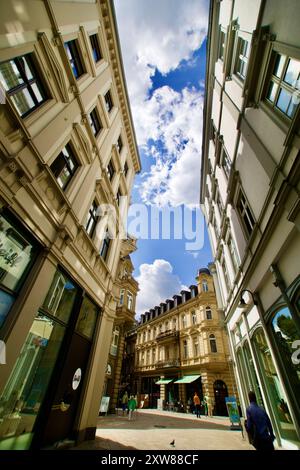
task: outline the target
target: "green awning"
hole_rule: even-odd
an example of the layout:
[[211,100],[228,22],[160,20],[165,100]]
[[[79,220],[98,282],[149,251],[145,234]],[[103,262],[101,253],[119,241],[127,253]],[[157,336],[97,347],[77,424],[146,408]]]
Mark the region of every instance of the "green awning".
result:
[[174,382],[175,383],[191,383],[193,382],[201,376],[199,375],[192,375],[188,376],[185,376]]
[[173,379],[160,379],[159,381],[154,384],[160,384],[158,385],[162,384],[166,384],[170,383]]

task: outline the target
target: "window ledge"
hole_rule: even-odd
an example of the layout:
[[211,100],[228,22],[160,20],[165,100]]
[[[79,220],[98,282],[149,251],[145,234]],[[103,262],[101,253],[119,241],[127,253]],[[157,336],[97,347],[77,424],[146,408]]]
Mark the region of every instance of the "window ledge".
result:
[[57,102],[54,98],[50,98],[38,107],[28,115],[24,118],[20,117],[23,121],[27,128],[28,128],[34,124],[35,122],[41,118],[41,116],[49,112],[51,108],[53,108],[57,103]]

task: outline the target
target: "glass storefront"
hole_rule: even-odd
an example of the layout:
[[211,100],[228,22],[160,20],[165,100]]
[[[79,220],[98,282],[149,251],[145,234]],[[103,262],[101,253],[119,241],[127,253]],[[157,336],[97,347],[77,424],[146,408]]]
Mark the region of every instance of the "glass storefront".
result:
[[51,378],[66,330],[73,307],[78,289],[66,275],[57,270],[43,305],[37,314],[18,358],[0,398],[0,439],[18,436],[32,431]]
[[271,353],[267,344],[263,330],[259,329],[253,336],[253,342],[257,354],[261,372],[262,372],[267,388],[268,395],[272,408],[273,413],[274,413],[281,437],[285,439],[298,441],[296,432],[287,403],[286,397],[279,378],[275,368]]
[[38,245],[30,235],[23,229],[18,227],[16,222],[10,214],[3,212],[0,216],[0,328],[2,327],[12,306],[25,279],[36,258],[38,251]]

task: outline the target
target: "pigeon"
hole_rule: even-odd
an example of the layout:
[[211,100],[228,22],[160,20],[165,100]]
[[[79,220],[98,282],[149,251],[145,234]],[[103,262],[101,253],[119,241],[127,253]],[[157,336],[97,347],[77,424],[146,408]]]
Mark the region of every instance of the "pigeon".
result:
[[170,445],[175,446],[175,439],[173,439],[170,443]]

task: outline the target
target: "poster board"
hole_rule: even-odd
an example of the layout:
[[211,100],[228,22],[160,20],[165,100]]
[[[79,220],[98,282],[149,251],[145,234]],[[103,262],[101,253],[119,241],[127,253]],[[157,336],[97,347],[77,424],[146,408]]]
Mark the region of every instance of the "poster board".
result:
[[107,415],[110,399],[110,397],[108,396],[103,396],[101,400],[100,408],[99,413],[106,413]]
[[231,396],[232,397],[226,397],[225,400],[229,418],[231,423],[231,429],[237,429],[242,430],[241,420],[240,417],[237,402],[235,397]]

